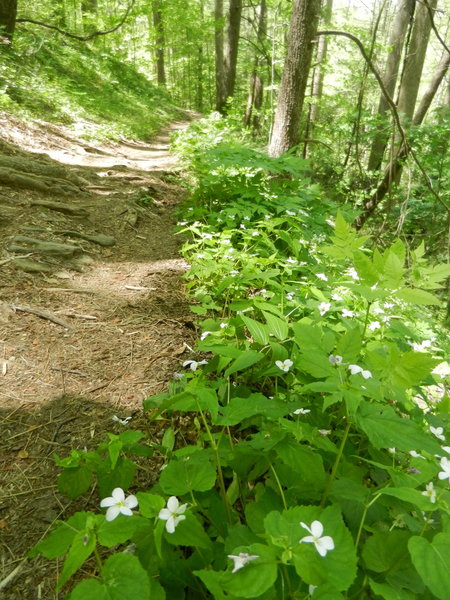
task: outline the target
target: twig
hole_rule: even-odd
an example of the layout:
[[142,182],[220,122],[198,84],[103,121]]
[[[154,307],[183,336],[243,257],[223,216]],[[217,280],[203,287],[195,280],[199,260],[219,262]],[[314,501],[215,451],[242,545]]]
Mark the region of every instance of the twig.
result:
[[52,314],[45,311],[39,309],[35,309],[31,307],[14,305],[11,305],[11,308],[16,311],[19,311],[34,314],[42,318],[50,321],[67,329],[72,327],[66,322]]
[[52,365],[51,370],[59,371],[63,371],[67,373],[77,375],[81,377],[87,377],[88,375],[78,370],[72,370],[64,369],[60,367],[53,366]]
[[0,590],[4,589],[14,578],[18,575],[25,565],[28,559],[24,558],[15,568],[15,569],[8,574],[4,579],[0,581]]

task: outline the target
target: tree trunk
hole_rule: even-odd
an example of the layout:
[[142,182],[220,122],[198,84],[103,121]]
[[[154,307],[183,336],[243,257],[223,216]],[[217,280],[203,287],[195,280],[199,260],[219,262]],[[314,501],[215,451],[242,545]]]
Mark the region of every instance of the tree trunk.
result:
[[[410,153],[410,147],[402,143],[394,158],[386,168],[383,178],[372,197],[364,204],[364,212],[357,218],[356,223],[357,228],[360,229],[384,198],[391,188],[393,182],[399,182],[402,172],[404,163]],[[442,81],[443,81],[450,65],[450,54],[445,51],[430,83],[424,94],[417,110],[413,117],[412,122],[415,126],[421,125]]]
[[[238,49],[242,9],[242,0],[230,0],[227,37],[225,48],[224,57],[225,96],[225,101],[234,95],[237,63]],[[221,111],[226,110],[226,106],[224,104]]]
[[[391,98],[394,96],[398,75],[401,57],[407,31],[413,17],[415,5],[415,0],[400,0],[399,5],[392,28],[388,44],[391,49],[388,55],[383,80],[384,85]],[[389,137],[389,132],[380,124],[375,135],[372,145],[368,163],[368,170],[372,171],[376,171],[380,169],[384,153]],[[381,93],[378,108],[378,116],[382,121],[388,113],[389,107],[384,94]]]
[[[312,101],[309,106],[308,116],[305,135],[306,140],[314,137],[314,125],[319,120],[320,112],[320,102],[323,93],[324,69],[327,54],[328,42],[328,36],[320,36],[317,45],[316,59],[313,71],[311,85],[311,95]],[[323,20],[325,28],[329,28],[331,20],[333,0],[327,0],[324,9]],[[303,154],[305,159],[308,153],[308,141],[305,141]]]
[[266,0],[261,0],[257,34],[257,48],[252,73],[250,79],[250,86],[244,120],[244,125],[248,127],[252,126],[256,132],[259,128],[259,124],[260,118],[258,114],[254,114],[254,109],[259,110],[263,103],[263,81],[261,77],[257,72],[261,62],[260,50],[264,45],[267,34],[266,11]]
[[[15,29],[17,12],[17,0],[0,0],[0,35],[3,40],[3,44],[8,44],[12,42],[13,37]],[[2,41],[0,38],[0,42]]]
[[159,86],[166,86],[165,61],[165,43],[164,24],[162,12],[162,4],[161,0],[152,0],[152,7],[153,23],[156,33],[156,60],[157,82]]
[[[398,110],[401,115],[408,120],[412,119],[417,99],[422,72],[431,29],[431,22],[427,6],[422,3],[418,3],[417,9],[410,41],[406,57],[400,85],[398,104]],[[434,11],[438,0],[428,0],[428,6]]]
[[269,146],[269,155],[276,157],[296,146],[299,141],[299,126],[313,50],[312,42],[316,34],[317,30],[320,7],[320,0],[295,0],[292,11],[285,63],[279,93],[272,134]]
[[215,52],[216,96],[216,110],[222,112],[226,102],[225,82],[224,59],[224,25],[223,0],[215,0],[215,8],[214,12],[215,24]]

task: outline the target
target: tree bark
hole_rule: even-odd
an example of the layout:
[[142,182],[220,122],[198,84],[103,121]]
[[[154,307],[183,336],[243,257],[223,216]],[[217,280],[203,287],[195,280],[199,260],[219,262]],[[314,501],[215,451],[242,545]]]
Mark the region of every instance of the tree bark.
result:
[[[398,77],[401,57],[408,27],[412,20],[415,6],[415,0],[400,0],[399,6],[393,24],[389,40],[389,45],[391,49],[388,55],[383,80],[384,84],[389,95],[393,98]],[[380,169],[384,153],[389,137],[389,132],[380,124],[376,132],[372,145],[368,163],[368,170],[372,171],[376,171]],[[389,107],[385,95],[381,93],[377,113],[380,120],[383,120],[389,112]]]
[[157,82],[159,86],[166,86],[165,60],[165,41],[164,24],[162,12],[161,0],[152,0],[152,9],[153,23],[156,33],[156,60]]
[[215,0],[214,10],[215,28],[215,56],[216,102],[216,109],[221,113],[226,103],[225,82],[224,59],[224,23],[223,0]]
[[12,42],[13,37],[15,29],[17,13],[17,0],[0,0],[0,36],[4,38],[3,43],[7,44]]
[[[242,9],[242,0],[230,0],[229,11],[227,36],[224,55],[225,103],[228,98],[233,96],[234,92],[236,76],[238,49]],[[221,112],[226,111],[226,105],[221,106]]]
[[277,157],[299,144],[299,126],[313,50],[312,42],[317,32],[320,4],[320,0],[295,0],[292,11],[286,56],[276,110],[273,129],[269,146],[269,156]]
[[258,71],[261,62],[260,51],[264,44],[267,34],[267,24],[266,13],[267,9],[266,0],[261,0],[260,5],[260,9],[258,21],[257,38],[257,47],[252,72],[250,78],[250,86],[244,120],[244,125],[248,127],[252,126],[255,131],[259,129],[260,116],[254,113],[255,109],[259,110],[263,103],[263,81]]

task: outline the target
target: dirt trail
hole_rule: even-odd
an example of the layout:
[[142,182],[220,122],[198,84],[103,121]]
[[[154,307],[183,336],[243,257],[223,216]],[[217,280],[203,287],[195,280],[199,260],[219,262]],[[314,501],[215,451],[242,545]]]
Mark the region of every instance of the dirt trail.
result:
[[[187,266],[178,254],[180,240],[172,234],[174,206],[183,198],[183,191],[176,184],[176,162],[168,151],[169,129],[148,144],[128,140],[93,146],[60,127],[42,123],[27,125],[5,116],[0,118],[0,135],[14,158],[43,160],[45,165],[68,164],[66,175],[80,186],[80,194],[63,198],[27,189],[0,188],[0,596],[6,600],[22,600],[63,598],[65,594],[55,592],[56,566],[41,558],[22,561],[28,549],[42,537],[56,519],[66,518],[77,510],[96,509],[98,502],[95,492],[82,502],[69,501],[57,492],[53,452],[65,457],[72,448],[94,447],[107,431],[118,433],[124,428],[113,417],[133,416],[128,428],[141,429],[147,426],[142,411],[142,399],[164,390],[183,360],[189,357],[195,329],[184,294],[182,276]],[[69,257],[58,252],[66,247],[76,248]],[[80,215],[64,212],[60,208],[80,210]],[[186,126],[182,123],[175,123],[170,130]],[[59,204],[56,208],[44,204],[50,202]],[[114,245],[100,245],[105,239]],[[56,255],[52,244],[58,244]]]

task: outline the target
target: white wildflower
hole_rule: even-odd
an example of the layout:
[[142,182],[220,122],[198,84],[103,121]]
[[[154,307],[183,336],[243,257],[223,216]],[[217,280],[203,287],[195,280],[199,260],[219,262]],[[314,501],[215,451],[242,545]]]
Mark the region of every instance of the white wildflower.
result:
[[178,523],[187,518],[184,514],[187,504],[180,505],[178,500],[175,496],[171,496],[167,502],[167,507],[160,510],[158,517],[160,519],[166,521],[165,529],[169,533],[173,533]]
[[327,302],[322,302],[318,305],[318,309],[321,316],[322,316],[328,312],[331,308],[331,304]]
[[247,553],[242,553],[242,552],[237,555],[227,555],[227,557],[233,560],[234,564],[233,569],[231,572],[234,573],[238,571],[244,567],[248,563],[258,558],[258,555],[250,555]]
[[289,359],[287,359],[283,361],[279,360],[275,361],[275,365],[283,371],[286,372],[288,372],[293,365],[293,361]]
[[436,500],[437,494],[433,484],[433,482],[429,482],[426,486],[426,487],[425,491],[421,491],[422,495],[427,496],[432,504],[436,503]]
[[100,507],[107,508],[106,515],[106,521],[112,521],[120,514],[127,516],[132,516],[132,509],[138,506],[137,498],[132,494],[125,498],[125,494],[122,488],[118,487],[113,490],[111,497],[108,497],[101,500]]
[[299,543],[313,543],[320,556],[325,557],[328,551],[333,550],[335,546],[332,537],[328,536],[322,536],[324,529],[322,523],[316,520],[312,522],[310,527],[301,521],[300,525],[312,535],[306,536],[299,541]]

